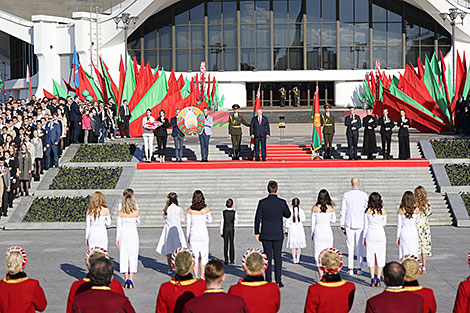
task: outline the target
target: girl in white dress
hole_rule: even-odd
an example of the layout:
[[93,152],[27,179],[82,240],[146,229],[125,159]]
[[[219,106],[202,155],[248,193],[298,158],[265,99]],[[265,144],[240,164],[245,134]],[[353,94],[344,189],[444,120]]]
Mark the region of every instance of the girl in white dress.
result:
[[143,133],[142,135],[144,142],[144,153],[145,161],[149,163],[150,162],[153,155],[154,149],[153,151],[154,133],[154,128],[148,126],[155,124],[155,118],[151,116],[151,110],[147,108],[146,114],[146,118],[145,116],[142,120]]
[[297,197],[292,200],[292,208],[290,208],[291,216],[286,220],[286,224],[287,248],[292,249],[293,264],[297,264],[300,262],[301,249],[306,247],[305,233],[303,223],[306,219],[304,211],[299,207],[300,201]]
[[107,206],[106,200],[104,196],[101,192],[95,192],[90,199],[90,204],[86,216],[86,240],[85,242],[89,249],[91,249],[95,247],[99,247],[108,250],[108,241],[107,230],[106,226],[109,226],[111,223],[111,219],[109,210]]
[[167,201],[164,210],[165,225],[161,234],[156,250],[158,253],[167,257],[168,269],[168,274],[172,274],[172,262],[171,257],[174,251],[179,248],[187,248],[187,244],[185,238],[181,225],[185,220],[184,212],[182,207],[178,206],[178,197],[176,193],[172,192],[167,195]]
[[120,255],[120,273],[124,273],[125,279],[125,288],[134,288],[133,279],[134,275],[137,271],[138,258],[139,252],[139,237],[137,227],[140,223],[140,215],[137,209],[134,197],[132,194],[127,194],[124,198],[122,202],[121,208],[118,213],[117,222],[116,247],[119,249]]
[[212,217],[210,211],[205,202],[205,198],[201,190],[196,190],[193,194],[191,207],[188,209],[187,220],[187,239],[190,245],[192,251],[195,256],[195,269],[194,267],[195,278],[199,278],[198,274],[199,268],[201,272],[200,278],[204,279],[204,274],[205,266],[208,262],[209,250],[209,237],[206,223],[212,223]]
[[332,248],[334,243],[333,233],[331,227],[331,223],[336,223],[336,216],[333,203],[327,190],[323,189],[318,193],[317,203],[312,207],[311,222],[311,231],[312,239],[314,242],[314,254],[320,277],[323,277],[323,271],[320,267],[320,261],[319,256],[322,251],[327,248]]
[[411,255],[418,256],[419,252],[419,247],[420,241],[418,233],[417,226],[419,224],[420,220],[419,210],[416,209],[414,194],[410,191],[406,191],[403,196],[400,207],[398,211],[397,243],[399,247],[399,259],[406,255]]
[[[370,269],[371,287],[380,287],[380,281],[382,274],[383,267],[385,266],[386,252],[386,237],[384,227],[387,222],[386,212],[383,208],[383,203],[380,193],[374,192],[369,195],[368,206],[365,212],[364,219],[364,223],[363,244],[366,248],[367,258],[367,263]],[[375,269],[377,265],[377,275],[375,275]]]

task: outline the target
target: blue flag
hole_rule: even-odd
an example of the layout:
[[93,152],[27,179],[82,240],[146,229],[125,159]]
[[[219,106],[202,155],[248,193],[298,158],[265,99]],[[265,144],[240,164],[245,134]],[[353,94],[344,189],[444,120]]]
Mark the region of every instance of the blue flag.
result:
[[72,61],[74,73],[74,83],[76,88],[80,87],[79,86],[79,68],[80,66],[77,52],[76,51],[76,47],[74,46],[73,60]]

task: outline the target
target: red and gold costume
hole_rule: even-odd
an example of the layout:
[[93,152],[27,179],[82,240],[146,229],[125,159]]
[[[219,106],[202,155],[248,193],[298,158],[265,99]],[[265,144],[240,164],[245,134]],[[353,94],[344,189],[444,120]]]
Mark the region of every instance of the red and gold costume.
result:
[[306,300],[304,313],[347,313],[351,308],[354,300],[355,290],[355,286],[353,283],[344,281],[339,279],[338,281],[327,282],[323,280],[309,287]]
[[[68,313],[72,313],[73,311],[73,307],[72,307],[75,297],[79,294],[86,291],[90,290],[92,287],[92,285],[89,278],[85,278],[81,280],[79,280],[74,282],[71,287],[69,292],[67,304],[67,308],[66,312]],[[115,280],[113,280],[110,285],[111,290],[124,296],[125,296],[124,290],[119,282]]]
[[404,286],[405,290],[412,293],[417,294],[423,297],[424,301],[424,308],[423,313],[435,313],[437,310],[437,306],[435,297],[432,289],[428,288],[425,288],[421,286]]
[[454,306],[453,313],[470,313],[470,277],[468,277],[466,281],[461,282],[459,285],[455,302]]
[[37,280],[27,278],[23,271],[10,277],[9,275],[0,282],[0,312],[5,313],[33,313],[37,311],[41,312],[45,310],[47,303],[44,292]]
[[264,281],[263,277],[258,281],[251,281],[256,279],[250,276],[249,277],[235,285],[231,286],[228,293],[239,296],[243,298],[250,312],[263,313],[274,313],[279,311],[280,307],[280,292],[277,284]]
[[219,312],[228,313],[243,313],[250,312],[246,306],[245,301],[241,297],[234,295],[226,294],[223,289],[209,289],[204,292],[204,294],[188,301],[184,306],[183,313],[221,313]]
[[203,294],[206,289],[206,285],[205,281],[201,280],[192,279],[192,275],[189,279],[183,280],[177,280],[173,277],[171,281],[162,284],[159,291],[156,306],[156,313],[179,313],[183,312],[184,304],[190,300]]
[[388,313],[409,313],[424,312],[424,300],[422,296],[407,291],[403,288],[398,289],[386,288],[384,292],[375,296],[371,298],[367,302],[366,309],[365,313],[385,312]]
[[80,312],[95,313],[118,312],[136,313],[127,297],[112,291],[110,287],[93,286],[90,290],[81,293],[76,296],[73,304],[73,308],[72,312],[76,313]]

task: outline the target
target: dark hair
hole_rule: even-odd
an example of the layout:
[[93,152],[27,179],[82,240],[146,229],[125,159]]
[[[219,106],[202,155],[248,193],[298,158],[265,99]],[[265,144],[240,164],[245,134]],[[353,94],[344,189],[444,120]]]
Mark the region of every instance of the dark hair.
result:
[[220,280],[224,274],[224,266],[222,262],[217,259],[213,259],[209,261],[205,267],[205,279],[208,283]]
[[320,206],[320,211],[323,213],[327,212],[328,206],[333,206],[334,204],[330,197],[329,193],[326,189],[322,189],[318,194],[316,206]]
[[92,286],[108,286],[111,284],[114,268],[112,261],[104,257],[101,257],[92,263],[90,268],[89,275]]
[[151,113],[152,112],[151,109],[147,109],[146,112],[150,112]]
[[369,197],[368,203],[366,211],[367,213],[367,210],[371,210],[373,215],[376,214],[382,214],[383,204],[383,202],[380,194],[376,192],[372,192]]
[[278,183],[276,181],[272,180],[268,183],[267,189],[269,193],[277,193],[278,189]]
[[234,203],[232,199],[230,198],[226,200],[226,207],[228,208],[232,208]]
[[405,275],[405,269],[402,264],[401,264],[397,262],[390,262],[385,265],[385,266],[383,270],[384,276],[384,281],[387,286],[395,287],[402,286],[404,281]]
[[166,205],[164,209],[164,216],[167,216],[167,211],[168,207],[172,204],[178,205],[178,197],[176,193],[174,192],[170,192],[167,197],[167,200]]
[[[293,223],[300,222],[299,209],[300,204],[300,200],[297,198],[293,198],[291,202],[293,207]],[[296,214],[296,210],[297,208],[297,212]]]
[[401,200],[400,209],[403,211],[406,218],[411,219],[416,208],[415,202],[415,198],[413,192],[409,191],[406,191],[403,195]]
[[205,198],[201,190],[195,190],[192,197],[192,204],[190,208],[190,209],[194,210],[199,211],[205,208],[206,207]]

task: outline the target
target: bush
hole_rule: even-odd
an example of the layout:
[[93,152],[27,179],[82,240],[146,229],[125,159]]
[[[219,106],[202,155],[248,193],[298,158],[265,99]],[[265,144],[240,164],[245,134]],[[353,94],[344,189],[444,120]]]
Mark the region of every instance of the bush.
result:
[[467,212],[469,215],[470,217],[470,194],[468,193],[462,193],[461,196],[466,208]]
[[448,176],[450,181],[451,185],[456,186],[465,186],[470,185],[470,165],[464,164],[446,164],[445,167]]
[[104,168],[100,167],[90,168],[80,167],[74,168],[66,167],[62,167],[49,186],[49,189],[57,190],[58,189],[114,189],[119,179],[122,172],[122,167]]
[[470,158],[470,140],[460,139],[443,139],[439,140],[431,140],[430,142],[433,148],[437,158]]
[[86,213],[89,203],[89,197],[42,197],[40,198],[36,198],[31,205],[27,213],[23,219],[23,222],[81,222],[85,221]]
[[78,150],[75,154],[71,161],[72,162],[130,162],[133,156],[136,149],[136,144],[85,144],[79,146]]

